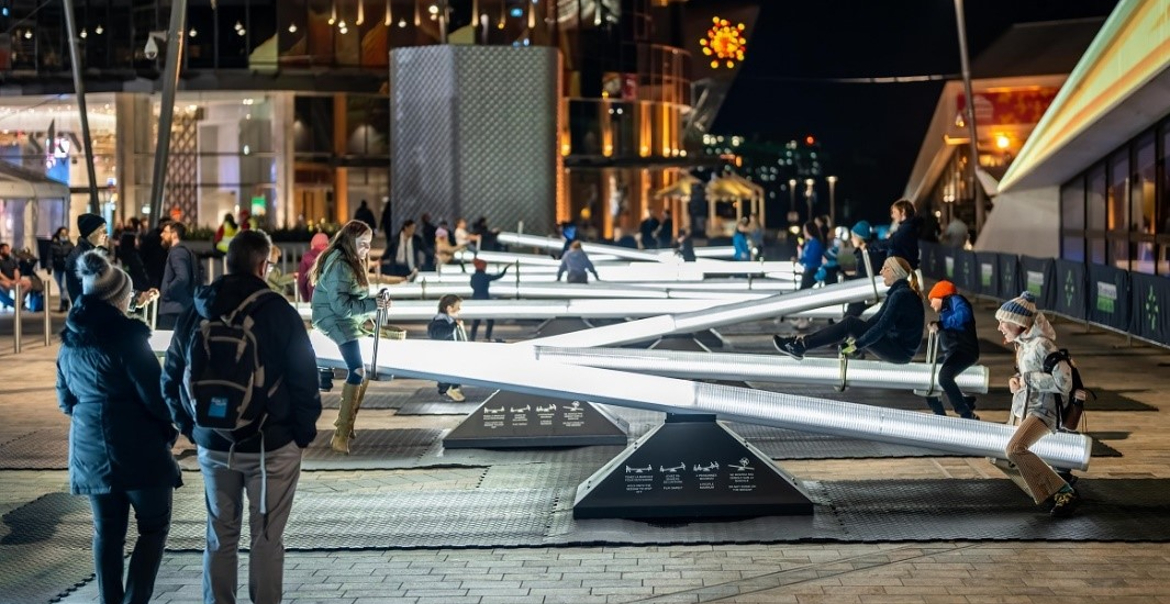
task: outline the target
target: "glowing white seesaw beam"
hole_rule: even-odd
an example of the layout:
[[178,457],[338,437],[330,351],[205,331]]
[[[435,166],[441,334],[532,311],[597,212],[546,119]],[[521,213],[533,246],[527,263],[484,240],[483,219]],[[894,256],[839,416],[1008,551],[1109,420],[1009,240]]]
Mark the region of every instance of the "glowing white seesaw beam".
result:
[[[630,299],[512,300],[499,299],[495,300],[463,300],[461,310],[461,317],[467,320],[484,319],[540,320],[564,317],[574,317],[586,319],[610,319],[633,318],[659,315],[665,312],[689,312],[713,307],[727,302],[723,300]],[[437,302],[433,300],[401,300],[394,302],[387,311],[387,321],[429,321],[437,312]],[[311,306],[305,302],[296,306],[303,319],[311,319]]]
[[[844,372],[841,360],[836,359],[807,357],[801,361],[774,355],[718,353],[660,350],[638,350],[622,348],[564,348],[537,346],[535,352],[537,360],[677,378],[756,381],[905,390],[940,391],[937,381],[938,367],[926,363],[894,364],[877,361],[850,360]],[[987,393],[989,385],[989,371],[986,366],[975,365],[956,376],[956,383],[965,393]]]
[[[701,273],[665,273],[657,271],[644,271],[635,269],[606,267],[598,269],[607,287],[629,287],[641,289],[664,289],[694,291],[769,292],[795,291],[799,285],[796,281],[771,279],[733,279],[703,280]],[[521,284],[544,284],[557,282],[556,272],[544,273],[518,272],[513,269],[501,280],[494,281],[492,286],[505,282],[515,284],[518,276]],[[416,282],[451,284],[470,283],[471,273],[446,270],[441,273],[419,273]]]
[[804,290],[766,298],[732,303],[694,312],[660,316],[517,343],[516,346],[535,345],[571,347],[588,347],[611,346],[655,339],[661,336],[678,333],[688,333],[735,323],[785,316],[833,305],[867,300],[873,298],[876,290],[883,297],[888,288],[879,280],[859,279],[822,288]]
[[[378,363],[381,372],[390,375],[495,388],[567,400],[584,400],[670,413],[715,413],[722,419],[809,432],[936,449],[962,455],[1002,458],[1008,442],[1015,433],[1014,426],[780,393],[776,393],[536,360],[534,348],[503,344],[411,340],[395,341],[383,341]],[[1091,439],[1080,434],[1060,433],[1047,435],[1031,450],[1053,466],[1085,470],[1090,460]],[[316,332],[311,337],[321,363],[344,367],[336,344]],[[363,359],[372,359],[373,338],[361,339]]]
[[[729,292],[677,289],[634,287],[627,284],[605,284],[596,282],[588,285],[580,285],[555,282],[545,283],[522,283],[518,285],[502,278],[491,286],[491,295],[508,298],[542,299],[604,298],[647,299],[719,299],[730,301],[741,301],[765,297],[772,292],[733,291]],[[467,299],[473,292],[469,283],[432,283],[422,280],[411,283],[402,283],[385,287],[391,299],[437,299],[443,295],[454,294]],[[373,285],[370,292],[375,293],[385,286]]]
[[[477,258],[489,263],[514,265],[518,263],[523,266],[530,266],[559,267],[560,260],[544,255],[505,252],[485,251],[474,252],[465,250],[454,253],[455,260],[470,263]],[[590,254],[590,260],[597,264],[612,262],[619,262],[624,263],[621,258],[606,254],[600,254],[596,255]]]
[[[382,342],[377,365],[384,375],[474,385],[572,401],[584,400],[669,413],[714,413],[722,419],[823,434],[936,449],[963,455],[1001,457],[1016,428],[998,424],[778,393],[768,392],[535,360],[536,348],[502,344],[408,340]],[[1082,434],[1061,433],[1046,435],[1031,450],[1053,466],[1087,470],[1092,440]],[[315,330],[309,336],[320,366],[341,368],[345,366],[336,344]],[[154,332],[150,342],[156,353],[165,354],[172,332]],[[364,359],[373,359],[373,338],[358,340]]]
[[[592,257],[593,254],[604,254],[618,258],[650,262],[663,262],[662,258],[655,252],[636,250],[619,246],[582,242],[582,249]],[[564,239],[546,237],[505,232],[500,232],[497,237],[498,241],[505,244],[561,251],[564,245]]]

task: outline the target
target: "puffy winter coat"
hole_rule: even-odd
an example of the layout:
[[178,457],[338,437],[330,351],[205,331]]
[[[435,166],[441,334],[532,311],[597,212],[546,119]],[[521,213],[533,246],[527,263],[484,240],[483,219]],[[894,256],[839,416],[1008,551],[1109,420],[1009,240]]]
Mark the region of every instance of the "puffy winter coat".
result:
[[366,334],[360,327],[377,308],[376,299],[370,296],[369,288],[360,284],[356,275],[348,263],[344,261],[341,250],[336,250],[323,259],[323,269],[314,290],[311,305],[313,326],[339,345],[356,340]]
[[1015,340],[1017,374],[1022,378],[1023,387],[1013,395],[1012,416],[1021,420],[1027,416],[1037,416],[1052,430],[1056,430],[1058,413],[1055,395],[1059,393],[1067,398],[1072,388],[1072,377],[1070,368],[1064,363],[1058,363],[1051,374],[1043,370],[1044,362],[1048,355],[1058,350],[1055,341],[1055,332],[1043,313],[1037,313],[1033,326]]
[[179,470],[170,449],[178,435],[160,390],[160,366],[149,344],[150,330],[144,323],[127,317],[114,306],[89,296],[81,296],[74,304],[61,335],[62,343],[57,362],[57,388],[59,407],[71,418],[69,463],[71,491],[75,494],[94,494],[162,487],[179,487],[182,483]]

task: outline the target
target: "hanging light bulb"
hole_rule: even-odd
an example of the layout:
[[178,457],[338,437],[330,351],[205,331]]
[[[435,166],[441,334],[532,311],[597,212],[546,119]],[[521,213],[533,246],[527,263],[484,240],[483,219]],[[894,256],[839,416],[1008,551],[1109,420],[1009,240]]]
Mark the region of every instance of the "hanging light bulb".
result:
[[327,23],[332,26],[337,22],[337,9],[336,2],[333,2],[331,8],[331,15]]
[[33,34],[32,30],[26,30],[25,35],[24,34],[25,39],[32,39],[33,35]]
[[237,32],[238,31],[244,28],[242,24],[238,19],[235,24],[234,28]]
[[472,0],[472,14],[471,23],[474,24],[479,22],[478,11],[478,0]]
[[414,9],[414,25],[417,27],[421,25],[420,6],[420,0],[415,0]]
[[504,3],[501,3],[501,11],[499,20],[497,24],[497,28],[501,30],[505,28],[506,17],[507,13],[507,8]]
[[405,28],[407,25],[406,19],[402,18],[399,21],[398,26],[401,28]]
[[341,20],[338,25],[339,29],[343,29],[341,30],[347,29],[347,25],[345,21]]
[[364,12],[364,0],[358,0],[358,5],[357,18],[354,25],[360,26],[364,23],[365,19]]
[[246,31],[242,26],[238,31],[237,29],[238,36],[242,37],[246,35]]
[[82,29],[80,33],[79,32],[79,37],[82,39],[86,39],[88,36],[86,29]]
[[95,27],[95,34],[100,35],[104,34],[104,28],[100,24]]
[[530,30],[535,28],[536,23],[535,18],[535,9],[536,11],[535,1],[528,5],[528,21],[527,26]]
[[388,27],[392,25],[393,21],[392,16],[391,4],[391,0],[386,0],[386,4],[384,20],[384,25]]
[[288,30],[289,33],[296,33],[297,31],[297,26],[294,24],[290,24]]
[[197,30],[193,27],[192,27],[189,33],[190,38],[195,38],[198,34]]

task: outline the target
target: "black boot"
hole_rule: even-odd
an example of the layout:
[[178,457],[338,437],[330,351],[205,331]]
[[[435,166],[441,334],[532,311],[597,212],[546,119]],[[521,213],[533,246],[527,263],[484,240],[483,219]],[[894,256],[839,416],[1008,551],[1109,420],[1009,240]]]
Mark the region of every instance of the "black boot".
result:
[[972,412],[976,409],[976,404],[977,398],[973,396],[965,396],[962,398]]
[[936,415],[945,416],[946,412],[939,397],[935,396],[931,396],[924,398],[927,405]]

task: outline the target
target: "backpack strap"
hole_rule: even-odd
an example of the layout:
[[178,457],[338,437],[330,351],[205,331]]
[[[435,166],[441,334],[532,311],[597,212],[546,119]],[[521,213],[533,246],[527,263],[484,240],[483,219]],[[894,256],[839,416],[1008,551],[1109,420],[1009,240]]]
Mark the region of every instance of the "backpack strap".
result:
[[234,309],[222,318],[229,324],[234,324],[237,318],[241,315],[247,316],[251,314],[255,306],[258,306],[268,294],[280,295],[266,287],[253,293],[246,298]]

